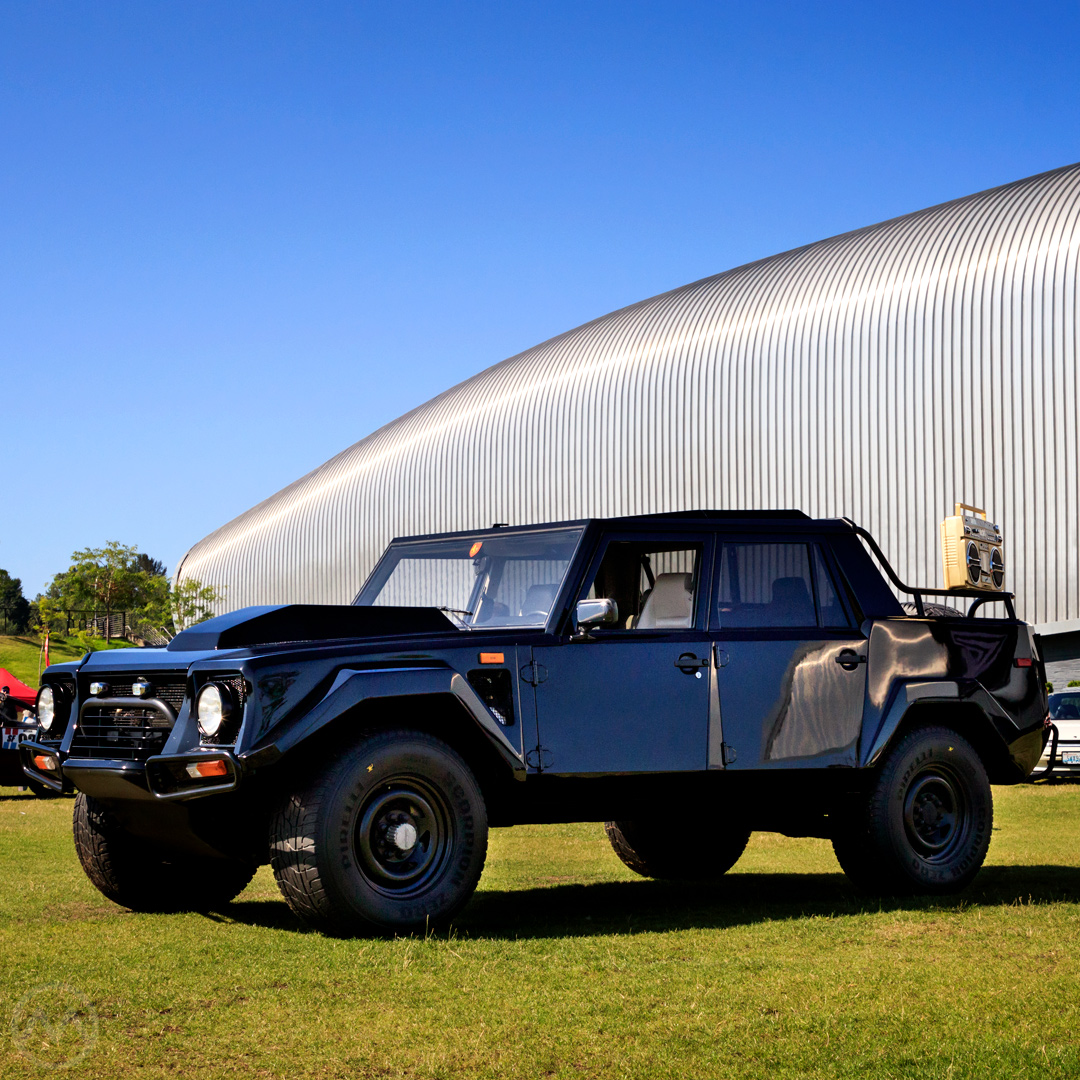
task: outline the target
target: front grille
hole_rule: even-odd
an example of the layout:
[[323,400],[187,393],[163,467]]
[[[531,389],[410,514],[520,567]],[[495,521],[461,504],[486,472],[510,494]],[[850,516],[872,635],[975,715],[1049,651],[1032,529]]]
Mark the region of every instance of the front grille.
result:
[[152,755],[161,753],[173,726],[173,718],[164,712],[151,706],[109,707],[89,703],[84,707],[71,744],[70,756],[142,761]]
[[[144,676],[151,683],[150,697],[157,698],[169,705],[175,712],[179,712],[186,695],[186,680],[184,676],[177,677],[174,673],[166,677],[155,677],[152,673]],[[112,698],[133,698],[132,686],[139,673],[122,676],[94,676],[108,685],[108,690],[101,696]]]

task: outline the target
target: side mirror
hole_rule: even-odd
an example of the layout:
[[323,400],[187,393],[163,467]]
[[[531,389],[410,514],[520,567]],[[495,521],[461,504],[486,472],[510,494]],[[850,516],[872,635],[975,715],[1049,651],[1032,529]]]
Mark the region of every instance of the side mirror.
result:
[[614,625],[619,621],[618,607],[615,600],[609,598],[581,600],[577,603],[575,613],[575,622],[578,629],[591,626]]

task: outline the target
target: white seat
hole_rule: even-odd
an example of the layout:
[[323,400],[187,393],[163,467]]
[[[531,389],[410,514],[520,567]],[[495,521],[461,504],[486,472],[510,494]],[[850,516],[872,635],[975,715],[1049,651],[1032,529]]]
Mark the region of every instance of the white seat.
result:
[[531,616],[545,616],[549,613],[557,592],[557,584],[536,584],[528,587],[519,614],[524,617]]
[[636,629],[691,628],[693,599],[692,586],[692,573],[665,573],[657,576],[636,624]]

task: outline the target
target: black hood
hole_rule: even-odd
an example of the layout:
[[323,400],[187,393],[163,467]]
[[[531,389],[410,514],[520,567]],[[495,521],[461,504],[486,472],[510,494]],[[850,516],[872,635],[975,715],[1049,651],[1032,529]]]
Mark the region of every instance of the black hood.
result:
[[440,634],[457,631],[455,625],[439,609],[399,607],[289,605],[269,607],[249,607],[202,622],[178,634],[166,647],[171,651],[197,651],[239,648],[264,644],[361,638]]

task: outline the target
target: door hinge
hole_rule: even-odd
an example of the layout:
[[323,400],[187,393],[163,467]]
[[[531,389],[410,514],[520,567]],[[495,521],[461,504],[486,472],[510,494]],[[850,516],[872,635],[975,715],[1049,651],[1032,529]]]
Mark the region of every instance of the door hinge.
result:
[[736,760],[736,751],[734,747],[725,743],[721,743],[722,760],[724,765],[728,765],[734,763]]
[[525,757],[526,765],[539,771],[551,768],[553,761],[553,756],[550,750],[539,746],[527,752]]
[[533,660],[531,660],[521,668],[521,677],[527,683],[535,687],[546,680],[548,676],[547,668]]

